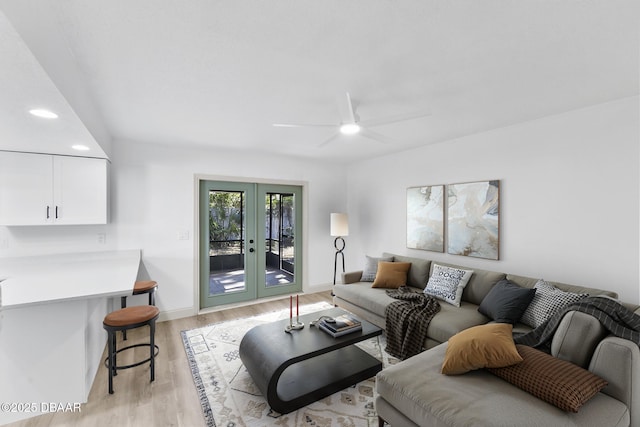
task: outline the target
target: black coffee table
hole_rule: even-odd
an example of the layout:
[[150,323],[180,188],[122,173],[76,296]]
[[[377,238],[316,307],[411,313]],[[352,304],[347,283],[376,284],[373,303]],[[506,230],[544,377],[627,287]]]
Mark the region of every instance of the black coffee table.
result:
[[284,328],[290,323],[288,319],[254,327],[245,334],[240,344],[239,353],[242,361],[256,384],[273,410],[283,414],[291,412],[373,376],[382,369],[382,362],[353,344],[380,335],[383,331],[378,327],[361,319],[363,329],[337,338],[331,336],[315,326],[311,327],[310,322],[324,316],[336,317],[346,312],[339,308],[333,308],[299,317],[305,325],[303,329],[285,333]]

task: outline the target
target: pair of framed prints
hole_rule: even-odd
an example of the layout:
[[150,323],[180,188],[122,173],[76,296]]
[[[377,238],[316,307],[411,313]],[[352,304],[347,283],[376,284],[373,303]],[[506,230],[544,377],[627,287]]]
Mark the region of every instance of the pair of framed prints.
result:
[[499,260],[499,180],[431,186],[411,187],[407,189],[407,248],[444,252],[445,244],[445,223],[446,225],[446,245],[448,254],[468,256],[495,260]]

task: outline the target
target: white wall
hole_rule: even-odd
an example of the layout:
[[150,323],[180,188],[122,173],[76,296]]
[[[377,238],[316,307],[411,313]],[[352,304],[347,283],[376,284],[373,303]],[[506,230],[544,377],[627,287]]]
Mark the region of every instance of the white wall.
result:
[[[411,255],[476,267],[613,290],[624,300],[634,303],[640,303],[639,266],[639,121],[638,96],[438,144],[358,163],[350,167],[348,181],[350,229],[347,245],[348,270],[361,269],[365,254],[376,255],[386,251]],[[406,187],[445,184],[497,179],[501,182],[500,219],[500,261],[494,261],[416,250],[406,249]]]
[[[237,177],[239,181],[254,177],[257,181],[290,181],[306,184],[305,237],[305,261],[303,279],[303,289],[306,293],[329,289],[333,276],[333,242],[329,232],[330,212],[344,211],[346,207],[345,167],[291,158],[241,151],[184,149],[116,140],[113,145],[112,229],[109,238],[115,239],[119,249],[142,248],[143,273],[159,282],[158,305],[169,318],[193,312],[194,300],[194,288],[197,278],[194,268],[197,257],[194,236],[196,232],[196,210],[195,176],[203,175]],[[189,231],[190,240],[178,240],[178,233]]]
[[110,250],[114,248],[114,242],[108,238],[104,245],[98,242],[98,234],[106,234],[109,225],[79,225],[55,226],[14,226],[10,227],[0,226],[0,257],[13,257],[65,253]]
[[[363,162],[348,167],[254,153],[213,150],[189,150],[115,140],[112,157],[112,222],[105,226],[0,227],[0,257],[54,253],[139,248],[143,250],[143,273],[160,282],[159,307],[170,314],[193,311],[196,251],[194,247],[195,204],[194,175],[199,174],[250,177],[263,180],[307,182],[305,292],[316,292],[333,280],[333,240],[329,235],[329,213],[346,210],[350,217],[350,234],[346,239],[347,271],[361,268],[364,254],[376,254],[386,250],[472,266],[591,286],[612,289],[628,302],[640,302],[639,271],[639,167],[640,163],[638,101],[635,97]],[[406,249],[406,187],[490,179],[501,179],[501,261],[492,261]],[[178,232],[189,231],[190,241],[178,240]],[[106,245],[98,243],[98,233],[107,233]]]

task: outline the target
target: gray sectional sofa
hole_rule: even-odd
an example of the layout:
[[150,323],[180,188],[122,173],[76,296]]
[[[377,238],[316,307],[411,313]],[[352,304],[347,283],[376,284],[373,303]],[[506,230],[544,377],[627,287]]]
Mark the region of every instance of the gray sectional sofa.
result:
[[[379,416],[393,427],[418,426],[640,426],[640,351],[637,344],[627,340],[610,336],[595,318],[585,313],[573,311],[564,316],[552,340],[551,350],[554,357],[569,361],[594,373],[607,381],[609,385],[583,405],[577,413],[566,412],[524,391],[483,369],[475,370],[462,375],[442,375],[441,370],[449,338],[470,327],[485,324],[492,321],[477,311],[483,299],[497,282],[505,278],[523,287],[532,288],[538,280],[506,273],[473,269],[474,273],[464,290],[460,307],[444,303],[429,325],[424,352],[384,369],[376,378],[376,407]],[[384,288],[372,288],[372,282],[360,282],[361,272],[343,273],[343,283],[334,285],[334,304],[385,328],[385,307],[395,300],[387,296]],[[382,254],[396,261],[411,262],[406,284],[419,292],[426,286],[432,267],[432,261],[392,254]],[[617,297],[614,292],[554,282],[548,282],[565,291]],[[515,324],[514,332],[526,332],[532,328],[522,324]],[[639,306],[624,305],[640,315]],[[453,265],[436,262],[441,265]]]
[[[457,307],[442,302],[440,312],[432,319],[427,332],[428,336],[423,347],[429,349],[447,341],[453,335],[470,327],[487,323],[491,320],[478,312],[478,307],[494,285],[502,279],[507,279],[523,287],[533,288],[538,279],[499,272],[477,269],[473,268],[474,272],[463,291],[461,306]],[[333,301],[335,305],[343,308],[385,329],[385,308],[395,300],[387,295],[384,288],[372,288],[372,282],[361,282],[362,270],[342,274],[342,284],[336,284],[333,289]],[[390,258],[397,262],[410,262],[411,266],[408,273],[407,285],[417,291],[423,290],[427,283],[434,263],[430,260],[385,253],[381,257]],[[606,295],[617,299],[615,292],[548,281],[559,289],[576,293],[586,293],[590,295]],[[532,328],[518,322],[514,327],[514,332],[526,332]],[[439,265],[468,269],[463,266],[438,262]]]

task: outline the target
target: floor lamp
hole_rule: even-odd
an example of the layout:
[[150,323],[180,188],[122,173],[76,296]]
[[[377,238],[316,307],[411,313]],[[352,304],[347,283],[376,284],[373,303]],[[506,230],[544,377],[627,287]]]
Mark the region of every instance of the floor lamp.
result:
[[348,236],[348,221],[347,214],[343,213],[331,213],[331,236],[336,237],[334,241],[334,246],[336,250],[334,261],[334,273],[333,284],[336,284],[338,257],[340,255],[342,259],[342,271],[345,272],[345,264],[343,251],[345,247],[345,242],[342,236]]

